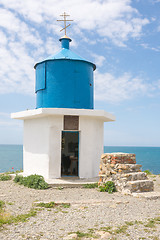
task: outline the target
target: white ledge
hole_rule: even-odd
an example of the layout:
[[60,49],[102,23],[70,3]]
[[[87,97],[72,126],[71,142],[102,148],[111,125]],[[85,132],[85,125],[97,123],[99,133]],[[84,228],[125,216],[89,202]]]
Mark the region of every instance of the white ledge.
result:
[[100,119],[104,121],[104,122],[115,121],[115,116],[103,110],[82,109],[78,109],[60,108],[40,108],[38,109],[29,110],[13,113],[11,114],[11,118],[13,119],[17,119],[21,120],[37,118],[48,116],[59,115],[70,115],[91,117],[95,117]]

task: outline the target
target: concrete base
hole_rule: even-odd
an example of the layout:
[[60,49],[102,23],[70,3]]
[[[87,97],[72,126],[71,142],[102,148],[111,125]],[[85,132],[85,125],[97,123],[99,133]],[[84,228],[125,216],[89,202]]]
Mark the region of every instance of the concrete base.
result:
[[56,179],[46,179],[46,181],[50,186],[54,188],[54,187],[58,188],[56,187],[70,188],[74,188],[81,187],[87,184],[93,184],[98,182],[99,178],[100,177],[86,179],[85,177],[85,179],[81,179],[72,177],[71,178],[67,177],[66,178]]

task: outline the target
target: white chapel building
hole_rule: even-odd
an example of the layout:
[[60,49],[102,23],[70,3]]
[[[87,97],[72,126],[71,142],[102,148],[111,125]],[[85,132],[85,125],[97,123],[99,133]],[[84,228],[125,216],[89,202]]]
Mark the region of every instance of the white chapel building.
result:
[[23,170],[25,176],[33,174],[37,174],[41,175],[46,179],[52,179],[71,176],[82,178],[92,178],[98,176],[99,170],[100,158],[103,151],[103,144],[104,122],[115,121],[115,117],[111,114],[102,110],[94,110],[94,78],[93,74],[96,69],[96,65],[82,58],[69,49],[71,39],[65,35],[59,40],[62,47],[60,51],[54,55],[47,58],[40,62],[36,63],[34,67],[36,72],[36,85],[35,89],[36,97],[36,108],[32,110],[28,110],[11,114],[12,119],[19,119],[24,121],[23,159]]

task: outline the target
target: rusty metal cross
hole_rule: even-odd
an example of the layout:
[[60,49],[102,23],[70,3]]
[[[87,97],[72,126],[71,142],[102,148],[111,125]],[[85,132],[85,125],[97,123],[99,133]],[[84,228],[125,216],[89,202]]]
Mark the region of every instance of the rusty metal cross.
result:
[[66,22],[69,21],[74,21],[72,20],[67,20],[66,17],[71,15],[67,15],[64,11],[64,14],[60,15],[61,16],[65,18],[62,20],[56,20],[59,21],[63,21],[64,23],[64,28],[61,29],[60,32],[63,30],[65,30],[65,36],[66,34],[66,28],[70,26],[72,24],[68,24],[66,27]]

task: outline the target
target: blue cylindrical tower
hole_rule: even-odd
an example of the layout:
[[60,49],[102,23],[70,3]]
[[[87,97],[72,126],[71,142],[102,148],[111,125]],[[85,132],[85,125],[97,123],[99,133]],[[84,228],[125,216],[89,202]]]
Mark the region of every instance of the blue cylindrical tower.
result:
[[65,108],[88,109],[94,109],[94,98],[93,94],[94,90],[93,75],[93,71],[97,68],[94,64],[83,59],[69,49],[69,44],[72,40],[65,35],[60,40],[62,47],[61,51],[54,55],[35,65],[36,73],[36,108]]

